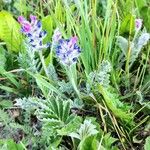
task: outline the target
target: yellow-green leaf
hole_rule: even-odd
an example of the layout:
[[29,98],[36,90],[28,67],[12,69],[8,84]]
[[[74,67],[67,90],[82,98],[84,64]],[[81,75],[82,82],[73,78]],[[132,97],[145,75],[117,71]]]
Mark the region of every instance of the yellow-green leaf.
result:
[[13,17],[9,12],[5,11],[1,11],[0,14],[0,40],[4,41],[5,42],[8,49],[8,50],[17,52],[21,49],[22,37],[21,33],[20,32],[20,26],[19,24]]

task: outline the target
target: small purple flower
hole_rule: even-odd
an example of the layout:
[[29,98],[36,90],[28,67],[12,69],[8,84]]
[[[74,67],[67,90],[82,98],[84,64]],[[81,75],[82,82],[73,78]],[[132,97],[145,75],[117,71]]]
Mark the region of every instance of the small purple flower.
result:
[[30,23],[28,21],[27,22],[23,16],[19,16],[18,18],[18,22],[22,25],[21,31],[26,34],[30,32],[31,31],[31,27],[32,27]]
[[37,17],[32,15],[30,15],[31,23],[31,24],[35,24],[36,20],[37,22]]
[[58,45],[56,47],[56,53],[57,57],[61,60],[60,61],[63,65],[67,65],[69,66],[76,63],[77,62],[77,58],[78,58],[81,52],[80,48],[77,44],[77,37],[75,36],[70,39],[61,39],[58,41]]
[[144,20],[140,19],[136,19],[135,22],[135,27],[136,31],[139,31],[142,27],[142,21]]
[[30,15],[30,20],[31,20],[30,22],[26,20],[23,16],[19,16],[18,19],[18,21],[21,25],[21,31],[27,38],[27,40],[30,45],[34,51],[42,50],[43,49],[49,47],[49,46],[48,42],[47,44],[43,44],[42,42],[43,40],[46,36],[47,35],[46,31],[44,31],[42,30],[42,26],[41,21],[38,21],[36,16]]

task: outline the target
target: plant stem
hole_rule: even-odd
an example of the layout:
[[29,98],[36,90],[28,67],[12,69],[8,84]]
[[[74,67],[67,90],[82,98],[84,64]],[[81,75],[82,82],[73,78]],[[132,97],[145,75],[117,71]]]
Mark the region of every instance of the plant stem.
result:
[[49,76],[45,62],[44,58],[42,54],[42,51],[40,51],[39,54],[42,65],[45,73],[48,78],[49,78]]
[[52,43],[50,54],[50,63],[53,64],[53,52],[54,44]]
[[[129,42],[128,40],[129,47],[128,45],[128,50],[126,58],[125,71],[126,72],[127,84],[128,88],[130,88],[130,83],[129,85],[130,81],[130,73],[129,66],[130,62],[131,48],[131,42],[130,44],[131,39],[130,41],[131,37],[132,36],[129,36]],[[130,35],[131,35],[132,31],[133,19],[132,15],[131,17],[130,26],[130,32],[129,30]]]
[[76,84],[76,79],[75,81],[76,78],[73,72],[73,70],[72,66],[70,66],[66,68],[67,73],[70,81],[78,97],[80,98],[80,94]]

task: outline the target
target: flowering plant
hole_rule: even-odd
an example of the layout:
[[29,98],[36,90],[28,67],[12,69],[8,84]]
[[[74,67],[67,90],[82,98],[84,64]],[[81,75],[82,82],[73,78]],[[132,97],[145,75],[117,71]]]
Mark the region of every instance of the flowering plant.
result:
[[49,47],[49,43],[45,44],[42,43],[44,42],[42,42],[45,37],[46,37],[47,33],[45,30],[42,30],[42,26],[41,21],[37,20],[37,17],[32,15],[30,15],[30,18],[31,22],[27,21],[23,16],[19,16],[18,19],[18,21],[21,25],[21,31],[27,38],[27,43],[31,46],[34,51],[38,51]]
[[54,31],[54,34],[52,38],[53,42],[52,41],[54,47],[57,58],[59,59],[61,64],[65,67],[67,75],[68,75],[69,79],[72,84],[74,88],[74,89],[79,97],[80,97],[79,94],[80,96],[77,86],[77,78],[76,69],[75,65],[79,56],[81,52],[81,50],[79,46],[77,44],[77,40],[78,40],[77,36],[74,36],[69,39],[64,39],[63,40],[62,35],[58,28]]
[[[18,21],[21,25],[21,31],[26,37],[26,39],[28,47],[27,51],[29,51],[29,56],[33,58],[30,59],[34,62],[35,62],[34,60],[34,53],[35,51],[39,52],[39,55],[45,72],[48,78],[48,73],[47,68],[45,64],[45,61],[42,55],[42,49],[47,48],[51,45],[49,43],[43,44],[43,39],[46,37],[47,33],[45,30],[42,30],[42,25],[40,20],[37,20],[37,17],[32,15],[30,15],[30,20],[31,20],[30,22],[26,20],[23,16],[19,16],[18,19]],[[35,63],[33,64],[35,67]]]
[[63,65],[67,65],[69,66],[77,62],[77,58],[78,58],[81,52],[80,48],[77,44],[77,37],[75,36],[71,38],[66,40],[63,39],[59,40],[58,44],[56,48],[56,54],[60,61]]

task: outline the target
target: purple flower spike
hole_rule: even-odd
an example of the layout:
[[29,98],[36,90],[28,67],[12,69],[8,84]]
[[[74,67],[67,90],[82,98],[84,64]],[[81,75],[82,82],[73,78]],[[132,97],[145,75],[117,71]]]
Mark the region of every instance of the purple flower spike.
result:
[[45,38],[47,34],[45,30],[44,32],[42,29],[42,26],[41,21],[38,21],[36,16],[30,15],[30,18],[31,22],[27,21],[23,16],[19,16],[18,18],[18,22],[20,23],[22,27],[21,28],[21,32],[27,37],[27,41],[30,45],[34,51],[38,51],[43,49],[49,47],[49,46],[48,42],[47,44],[42,44],[43,39]]
[[77,58],[78,58],[81,52],[80,48],[77,44],[77,37],[75,36],[70,39],[60,39],[58,42],[58,44],[56,48],[56,54],[62,64],[65,65],[69,66],[76,63],[77,62]]
[[142,21],[144,20],[140,19],[136,19],[135,22],[135,27],[136,31],[139,31],[142,27]]

